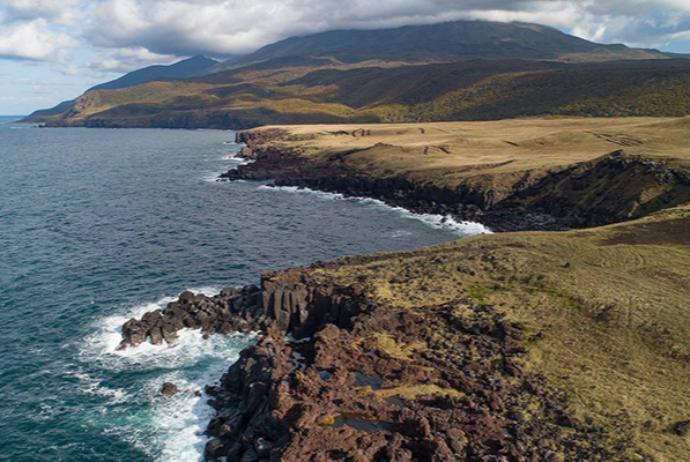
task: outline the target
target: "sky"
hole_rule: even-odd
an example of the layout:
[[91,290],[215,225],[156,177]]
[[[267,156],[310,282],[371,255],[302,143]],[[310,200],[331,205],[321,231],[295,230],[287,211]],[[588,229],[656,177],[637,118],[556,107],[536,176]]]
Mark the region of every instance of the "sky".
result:
[[345,28],[379,28],[467,19],[534,22],[549,25],[585,39],[603,43],[624,43],[630,46],[652,48],[690,54],[690,0],[0,0],[0,114],[22,115],[74,98],[91,86],[117,77],[129,71],[154,64],[168,64],[190,56],[200,54],[219,59],[250,52],[264,45],[292,36]]

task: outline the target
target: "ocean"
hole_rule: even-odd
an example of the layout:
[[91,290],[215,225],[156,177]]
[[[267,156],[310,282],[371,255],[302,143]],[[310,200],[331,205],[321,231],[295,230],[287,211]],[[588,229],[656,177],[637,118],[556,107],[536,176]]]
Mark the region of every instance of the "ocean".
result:
[[[350,254],[413,249],[481,232],[482,226],[444,221],[440,217],[420,216],[386,206],[377,201],[285,188],[270,188],[255,182],[222,183],[214,179],[240,162],[229,157],[238,150],[232,131],[136,129],[48,129],[8,123],[14,118],[0,117],[0,406],[0,460],[15,462],[111,462],[201,462],[205,427],[213,411],[195,392],[219,379],[241,350],[255,340],[250,336],[214,336],[205,341],[197,331],[185,331],[174,346],[143,345],[125,352],[116,352],[123,321],[165,304],[187,289],[211,295],[226,287],[258,282],[262,270],[286,268]],[[174,381],[182,391],[173,397],[158,396],[164,381]]]

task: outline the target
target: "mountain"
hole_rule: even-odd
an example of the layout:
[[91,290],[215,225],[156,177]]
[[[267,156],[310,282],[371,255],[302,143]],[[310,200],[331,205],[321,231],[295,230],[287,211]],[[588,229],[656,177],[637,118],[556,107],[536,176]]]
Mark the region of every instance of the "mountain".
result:
[[576,61],[587,60],[632,59],[664,59],[665,55],[655,50],[632,49],[622,45],[602,45],[569,35],[548,26],[515,22],[507,23],[480,21],[458,21],[438,24],[379,30],[343,30],[329,31],[302,37],[294,37],[266,46],[251,54],[232,58],[210,70],[217,71],[278,58],[295,57],[327,57],[346,63],[351,63],[372,60],[397,61],[444,61],[464,59],[552,59]]
[[[198,75],[218,63],[218,61],[198,55],[191,58],[180,61],[171,65],[156,65],[133,71],[119,78],[90,88],[86,92],[110,89],[120,89],[142,84],[159,79],[184,79]],[[69,100],[61,103],[50,109],[34,111],[27,119],[60,114],[70,109],[76,100]]]
[[160,79],[118,89],[88,91],[59,113],[31,119],[55,126],[71,125],[112,127],[223,128],[239,129],[268,124],[394,122],[480,120],[547,115],[601,116],[682,116],[690,113],[690,60],[652,50],[631,49],[623,45],[601,45],[568,35],[549,27],[534,24],[463,21],[451,23],[368,31],[335,31],[288,39],[205,69],[197,76],[184,79]]
[[218,63],[217,61],[200,55],[180,61],[168,66],[162,65],[156,65],[133,71],[117,79],[90,88],[87,92],[100,90],[125,88],[160,79],[184,79],[196,76]]

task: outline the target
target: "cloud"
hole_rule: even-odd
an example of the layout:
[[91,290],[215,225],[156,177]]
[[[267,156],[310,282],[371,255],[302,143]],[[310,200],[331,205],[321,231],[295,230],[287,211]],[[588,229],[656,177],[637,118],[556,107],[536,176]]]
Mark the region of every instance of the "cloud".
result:
[[0,26],[0,58],[21,60],[44,61],[60,62],[68,59],[71,52],[80,45],[77,41],[65,33],[51,29],[47,21],[42,18],[27,22],[21,22]]
[[44,19],[53,23],[61,25],[68,25],[73,24],[79,16],[79,12],[76,7],[81,6],[82,0],[3,0],[3,16],[4,22],[31,21],[37,19]]
[[[43,79],[63,79],[74,84],[73,90],[54,91],[53,102],[66,99],[91,84],[124,72],[154,64],[166,64],[184,57],[201,54],[217,58],[250,52],[260,47],[291,36],[309,34],[333,29],[356,28],[373,29],[467,19],[534,22],[553,26],[583,38],[604,43],[621,43],[641,47],[661,47],[675,41],[675,51],[684,51],[682,43],[690,43],[690,0],[0,0],[0,60],[19,61],[3,64],[19,75],[34,74]],[[0,96],[13,97],[19,88],[27,88],[27,96],[37,92],[29,83],[4,84],[0,86]]]
[[18,59],[66,61],[79,41],[94,54],[86,66],[96,72],[124,72],[138,66],[170,62],[173,58],[202,54],[217,57],[250,52],[264,45],[292,36],[345,28],[379,28],[465,19],[536,22],[553,26],[587,39],[609,43],[618,42],[644,47],[659,46],[690,35],[690,0],[59,0],[0,0],[0,57]]
[[93,71],[99,74],[118,73],[126,73],[133,70],[156,64],[169,64],[179,60],[179,58],[173,55],[165,55],[152,52],[142,47],[134,47],[130,48],[124,48],[108,49],[99,51],[95,54],[86,62],[86,66]]
[[74,30],[69,28],[80,16],[79,6],[82,0],[3,0],[0,4],[0,59],[7,59],[33,61],[48,61],[52,63],[63,63],[70,59],[72,51],[81,46],[72,33]]
[[105,48],[140,47],[157,54],[182,56],[202,53],[217,56],[250,52],[266,44],[294,35],[300,35],[338,28],[378,28],[464,19],[537,22],[554,26],[587,38],[607,42],[624,42],[637,45],[649,46],[662,44],[689,30],[690,4],[687,0],[379,0],[99,0],[88,9],[88,22],[84,34],[95,46]]

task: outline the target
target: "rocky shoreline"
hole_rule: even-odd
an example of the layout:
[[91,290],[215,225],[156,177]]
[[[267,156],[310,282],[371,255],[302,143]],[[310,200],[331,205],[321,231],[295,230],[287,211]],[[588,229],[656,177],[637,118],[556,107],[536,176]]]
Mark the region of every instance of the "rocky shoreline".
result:
[[[238,157],[253,161],[220,175],[220,180],[251,180],[272,181],[274,186],[291,186],[341,194],[350,197],[366,197],[380,200],[389,205],[404,208],[420,214],[436,214],[450,216],[459,220],[479,222],[495,231],[558,230],[599,226],[637,218],[685,201],[690,183],[690,173],[672,167],[666,162],[629,154],[622,148],[598,159],[543,173],[525,172],[520,180],[511,179],[507,186],[499,189],[462,183],[452,188],[414,180],[404,176],[374,177],[363,171],[349,167],[343,160],[359,151],[337,153],[324,160],[312,161],[302,154],[299,149],[285,144],[309,141],[309,136],[300,137],[279,129],[260,129],[237,132],[235,141],[244,145]],[[656,189],[663,189],[653,201],[644,204],[642,199]],[[637,189],[631,192],[629,187],[633,178]]]
[[226,334],[237,332],[247,334],[265,329],[267,325],[267,318],[261,306],[259,288],[253,284],[245,287],[224,289],[220,294],[211,297],[187,291],[181,294],[177,301],[169,303],[164,310],[157,310],[146,313],[140,320],[132,318],[122,326],[123,339],[117,349],[120,350],[135,346],[149,341],[153,344],[172,343],[178,338],[178,331],[186,328],[199,329],[207,336],[215,333]]
[[[396,256],[380,256],[369,273],[359,273],[347,284],[328,275],[353,263],[347,259],[261,275],[261,285],[230,289],[212,297],[185,293],[164,309],[124,324],[122,349],[148,341],[155,343],[174,342],[179,328],[201,329],[206,335],[259,332],[258,343],[245,349],[216,386],[206,388],[216,414],[209,424],[204,460],[213,462],[442,461],[502,462],[537,461],[551,462],[649,460],[623,428],[614,434],[589,415],[574,415],[568,394],[529,364],[528,346],[542,342],[546,333],[505,317],[535,294],[579,311],[585,310],[584,302],[557,289],[544,273],[515,278],[519,271],[480,246],[457,255],[433,254],[405,269],[392,262],[396,275],[372,280]],[[222,175],[223,180],[273,180],[276,186],[294,186],[377,199],[421,213],[442,214],[480,222],[500,231],[592,226],[623,221],[684,202],[690,184],[690,176],[666,163],[617,151],[600,158],[561,169],[497,192],[463,185],[453,190],[400,177],[374,178],[343,163],[346,152],[313,162],[298,150],[282,145],[286,141],[302,141],[280,130],[238,132],[237,141],[246,145],[237,156],[252,162]],[[445,264],[453,265],[440,274],[461,274],[451,281],[454,297],[440,297],[428,292],[439,283],[425,279],[426,269]],[[410,307],[383,301],[393,286],[413,284]],[[500,306],[487,302],[485,293],[511,291],[520,286],[524,299],[508,297]],[[628,204],[629,199],[654,189],[654,200]],[[493,274],[486,282],[474,282],[479,273]],[[571,263],[558,261],[558,271],[570,271]],[[525,245],[521,242],[505,247],[520,252]],[[359,257],[356,264],[365,265],[369,257]],[[638,189],[630,191],[631,178]],[[445,298],[443,303],[425,302]]]
[[[260,330],[259,343],[244,350],[216,387],[206,388],[216,415],[208,425],[205,461],[218,461],[445,461],[610,460],[602,442],[606,437],[602,431],[567,414],[567,400],[540,377],[523,369],[526,350],[520,345],[528,339],[524,326],[508,321],[492,307],[467,297],[446,305],[426,307],[424,313],[380,305],[365,297],[366,281],[347,287],[316,282],[309,273],[325,265],[263,274],[260,289],[255,286],[226,290],[214,298],[185,293],[162,312],[147,313],[141,321],[131,320],[125,325],[123,347],[135,346],[141,340],[142,324],[151,325],[151,319],[166,319],[208,332],[228,333],[231,325],[242,331]],[[208,314],[198,325],[200,313]],[[161,341],[175,341],[168,334]],[[149,330],[148,340],[156,340]]]

